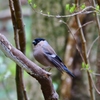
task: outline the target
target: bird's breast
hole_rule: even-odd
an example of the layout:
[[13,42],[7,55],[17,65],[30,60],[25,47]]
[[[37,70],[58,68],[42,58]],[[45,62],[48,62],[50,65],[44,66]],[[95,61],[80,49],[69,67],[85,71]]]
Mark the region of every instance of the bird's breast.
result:
[[47,59],[43,53],[42,49],[40,48],[36,49],[35,47],[34,52],[33,54],[35,59],[40,63],[45,66],[52,66],[51,62]]

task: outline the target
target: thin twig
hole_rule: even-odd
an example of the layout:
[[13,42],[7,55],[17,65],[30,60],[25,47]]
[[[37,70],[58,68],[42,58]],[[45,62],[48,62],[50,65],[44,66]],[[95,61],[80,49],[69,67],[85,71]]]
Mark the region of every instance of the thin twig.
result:
[[[95,12],[96,9],[92,6],[88,6],[86,7],[82,10],[78,12],[73,13],[69,15],[53,15],[44,13],[40,11],[40,12],[35,10],[35,8],[33,8],[32,3],[29,3],[34,12],[40,14],[44,16],[51,17],[59,18],[63,18],[66,17],[64,18],[71,17],[72,17],[76,15],[83,14],[89,14]],[[91,11],[86,11],[90,9],[94,9],[94,12],[93,10]],[[99,11],[98,10],[98,12],[99,12]]]
[[[65,22],[61,20],[59,21],[63,23],[64,23],[64,25],[65,23],[68,28],[70,32],[74,39],[76,45],[76,49],[77,49],[82,59],[83,60],[84,60],[82,55],[79,49],[79,45],[78,47],[75,35],[71,30],[68,24]],[[76,33],[76,32],[75,31],[75,33]]]
[[[99,33],[100,36],[100,24],[98,23],[100,23],[98,14],[97,13],[96,11],[95,14],[97,25]],[[92,0],[93,8],[97,7],[96,6],[95,0]],[[100,13],[100,10],[99,11]]]
[[[97,12],[94,13],[95,14],[95,19],[96,19],[97,27],[98,27],[98,35],[99,35],[99,39],[98,39],[98,48],[97,48],[97,72],[100,73],[100,62],[99,59],[100,59],[100,20],[99,20],[99,16],[98,15]],[[96,82],[98,83],[96,84],[97,86],[94,85],[95,86],[96,91],[100,94],[100,92],[98,90],[100,90],[100,83],[99,83],[100,82],[100,77],[97,77],[97,81]],[[92,2],[93,7],[96,7],[96,1],[95,0],[91,0]],[[98,87],[96,88],[96,87]],[[97,89],[97,88],[99,88]],[[100,5],[99,5],[100,6]]]
[[[78,15],[76,15],[77,23],[80,29],[80,33],[82,44],[82,54],[84,58],[84,62],[87,64],[89,64],[89,62],[87,58],[87,52],[86,41],[84,36],[83,29],[81,27],[81,23]],[[94,100],[94,97],[92,87],[92,83],[91,76],[88,70],[87,71],[88,78],[89,84],[90,94],[91,100]],[[78,7],[78,0],[75,1],[77,2],[75,2]]]
[[80,27],[77,29],[75,33],[72,32],[68,24],[62,20],[61,20],[58,22],[64,23],[68,28],[73,37],[76,44],[76,48],[80,55],[83,61],[84,61],[83,55],[82,55],[78,45],[77,44],[77,40],[76,42],[77,38],[76,40],[75,34],[81,29],[79,28],[82,28],[89,24],[93,22],[94,21],[90,21],[84,24]]
[[87,54],[87,57],[88,59],[92,48],[94,44],[99,38],[99,35],[92,43]]
[[[84,37],[82,28],[80,28],[80,29],[81,37],[82,45],[83,49],[82,47],[82,52],[84,59],[85,63],[88,64],[89,64],[87,57],[86,46],[86,42],[85,37]],[[90,74],[88,70],[87,72],[89,84],[90,93],[91,97],[91,100],[94,100],[94,97],[92,88],[92,84]],[[81,25],[81,24],[78,16],[76,16],[78,25],[79,25],[79,28]]]
[[[92,76],[91,77],[91,81],[92,79],[93,86],[98,94],[100,94],[100,92],[97,88],[95,84]],[[100,74],[99,73],[99,75],[100,75]]]
[[92,72],[92,74],[96,76],[100,76],[100,74],[98,73],[96,73]]

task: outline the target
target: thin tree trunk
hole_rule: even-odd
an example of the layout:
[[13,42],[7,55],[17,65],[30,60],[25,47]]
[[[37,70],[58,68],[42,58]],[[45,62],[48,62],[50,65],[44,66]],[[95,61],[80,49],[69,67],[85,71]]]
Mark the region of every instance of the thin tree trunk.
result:
[[[21,50],[24,54],[25,52],[25,33],[23,21],[22,17],[21,4],[19,0],[9,0],[9,2],[11,13],[13,26],[14,30],[14,34],[15,42],[17,49]],[[20,68],[17,64],[16,67],[16,81],[17,95],[18,100],[28,100],[24,85],[23,78],[23,72],[22,68]]]

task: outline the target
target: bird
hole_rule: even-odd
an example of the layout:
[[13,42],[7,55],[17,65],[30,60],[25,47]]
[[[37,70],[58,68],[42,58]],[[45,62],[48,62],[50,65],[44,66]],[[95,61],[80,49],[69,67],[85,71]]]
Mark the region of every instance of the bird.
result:
[[70,76],[74,78],[76,76],[73,74],[72,73],[64,64],[61,59],[56,53],[54,50],[49,44],[46,40],[47,39],[41,38],[35,38],[32,42],[33,46],[34,44],[33,55],[34,57],[38,62],[47,67],[51,67],[49,68],[56,67],[61,73],[65,72],[69,74]]

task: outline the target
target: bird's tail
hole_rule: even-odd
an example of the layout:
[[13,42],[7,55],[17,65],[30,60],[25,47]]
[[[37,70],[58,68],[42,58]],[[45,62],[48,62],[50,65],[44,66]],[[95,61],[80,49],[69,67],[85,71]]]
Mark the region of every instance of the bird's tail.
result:
[[64,65],[64,71],[68,73],[68,74],[74,78],[76,77],[74,76],[76,75],[72,74],[72,72],[70,72],[68,68]]

